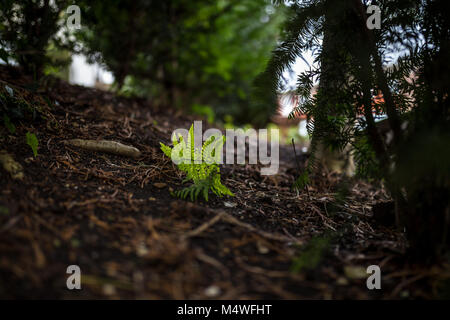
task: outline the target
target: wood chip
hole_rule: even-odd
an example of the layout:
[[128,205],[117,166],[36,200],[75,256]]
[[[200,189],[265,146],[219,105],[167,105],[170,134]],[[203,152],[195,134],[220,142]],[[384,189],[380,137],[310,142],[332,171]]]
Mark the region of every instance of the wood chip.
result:
[[164,188],[168,185],[165,183],[156,183],[152,184],[157,188],[160,189]]

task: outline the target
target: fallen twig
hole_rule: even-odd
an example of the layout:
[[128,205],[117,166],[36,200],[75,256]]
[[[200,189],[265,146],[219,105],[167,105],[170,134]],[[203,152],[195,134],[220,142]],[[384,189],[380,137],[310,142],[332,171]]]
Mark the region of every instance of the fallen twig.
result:
[[223,221],[225,221],[231,224],[233,224],[246,229],[252,232],[256,233],[265,238],[284,242],[292,242],[301,245],[304,243],[300,240],[298,240],[292,239],[283,235],[266,232],[262,230],[258,229],[251,225],[240,221],[234,217],[228,214],[224,213],[222,217]]
[[63,143],[81,148],[83,149],[93,151],[104,152],[128,157],[137,158],[142,154],[137,148],[125,145],[121,143],[113,141],[105,140],[100,140],[98,141],[94,140],[72,139],[73,140],[68,140]]
[[196,236],[200,234],[216,223],[220,220],[222,219],[222,217],[226,214],[224,211],[220,211],[215,217],[203,224],[197,228],[191,231],[183,236],[187,238]]

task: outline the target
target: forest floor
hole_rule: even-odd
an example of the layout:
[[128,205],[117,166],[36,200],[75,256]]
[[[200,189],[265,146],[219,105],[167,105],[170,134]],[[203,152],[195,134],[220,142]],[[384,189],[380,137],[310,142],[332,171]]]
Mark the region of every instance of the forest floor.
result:
[[[355,179],[345,180],[337,174],[324,173],[315,177],[309,187],[309,194],[293,192],[291,188],[297,171],[291,146],[282,146],[280,150],[280,170],[276,176],[261,176],[259,167],[252,165],[222,166],[222,181],[236,196],[223,198],[211,197],[209,202],[192,203],[174,198],[169,191],[182,189],[180,173],[159,148],[159,142],[168,143],[174,128],[189,128],[195,118],[168,108],[156,109],[146,100],[118,97],[111,93],[72,85],[53,79],[32,88],[32,80],[11,69],[0,69],[0,93],[12,94],[34,106],[34,114],[15,122],[17,132],[13,134],[0,126],[0,150],[5,150],[23,167],[24,179],[15,179],[0,167],[0,298],[54,298],[75,299],[98,298],[162,299],[371,299],[431,298],[439,296],[442,279],[448,277],[448,265],[443,263],[431,267],[408,263],[404,256],[406,245],[404,235],[383,219],[374,219],[373,207],[389,207],[391,199],[382,188]],[[136,159],[83,150],[64,144],[67,139],[100,139],[113,140],[138,148],[142,154]],[[80,266],[82,290],[68,290],[66,285],[68,265]],[[382,289],[368,290],[366,268],[371,265],[380,265]],[[39,143],[38,154],[35,158],[24,137],[27,131],[36,133]]]

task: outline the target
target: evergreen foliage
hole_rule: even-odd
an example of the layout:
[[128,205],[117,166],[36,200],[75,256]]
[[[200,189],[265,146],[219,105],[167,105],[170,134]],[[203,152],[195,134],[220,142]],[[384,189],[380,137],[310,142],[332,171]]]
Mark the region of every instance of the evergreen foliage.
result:
[[[445,12],[445,0],[361,1],[312,0],[308,1],[296,1],[289,7],[289,18],[284,28],[283,41],[274,51],[266,70],[258,79],[256,90],[260,100],[273,103],[277,93],[281,88],[280,82],[283,72],[307,51],[313,52],[316,68],[305,71],[298,77],[297,92],[300,97],[300,103],[291,114],[291,118],[303,114],[309,119],[308,130],[312,137],[311,156],[308,167],[295,184],[300,189],[306,183],[316,164],[315,153],[319,144],[334,150],[342,150],[350,146],[358,164],[358,172],[366,177],[384,181],[399,205],[400,223],[406,226],[412,249],[421,256],[433,256],[442,250],[448,242],[448,220],[450,179],[448,165],[450,158],[448,148],[443,148],[444,143],[448,142],[449,124],[449,66],[445,61],[450,55],[450,32],[449,19]],[[366,9],[369,4],[377,4],[381,10],[381,30],[369,30],[366,25],[367,16]],[[377,129],[376,119],[385,116],[394,140],[388,144]],[[315,83],[319,85],[315,95],[310,94]],[[420,156],[423,150],[434,158]],[[383,100],[374,99],[381,93]],[[400,55],[397,61],[392,56]]]
[[69,1],[65,0],[46,0],[38,1],[34,0],[24,1],[2,0],[0,3],[0,58],[6,62],[14,61],[24,68],[26,72],[36,77],[41,75],[46,64],[50,62],[49,57],[45,54],[51,41],[54,46],[63,47],[62,41],[55,36],[61,26],[59,24],[61,12],[66,9]]

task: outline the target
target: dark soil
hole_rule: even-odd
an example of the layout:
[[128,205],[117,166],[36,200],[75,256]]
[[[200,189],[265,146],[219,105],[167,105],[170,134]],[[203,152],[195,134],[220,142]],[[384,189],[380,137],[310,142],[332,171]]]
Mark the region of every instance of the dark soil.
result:
[[[147,100],[118,97],[111,93],[70,85],[53,78],[30,90],[31,79],[21,75],[18,70],[1,67],[0,72],[1,87],[8,85],[19,95],[39,108],[40,118],[16,120],[17,131],[12,135],[4,126],[0,127],[0,150],[6,150],[24,167],[24,181],[14,180],[4,169],[0,171],[0,298],[58,298],[71,299],[104,298],[157,299],[267,299],[330,299],[431,298],[439,296],[441,279],[448,277],[448,265],[425,266],[408,264],[404,256],[407,244],[402,233],[395,230],[391,223],[380,223],[373,218],[372,207],[391,200],[382,187],[353,179],[346,182],[348,195],[340,197],[344,179],[337,174],[323,173],[316,176],[309,188],[309,194],[293,192],[291,188],[297,171],[291,146],[282,146],[280,152],[280,170],[277,176],[260,176],[260,167],[251,165],[222,166],[222,182],[231,189],[236,197],[219,198],[211,196],[210,202],[191,203],[174,198],[169,191],[181,189],[182,175],[159,148],[159,141],[168,143],[172,130],[181,127],[188,128],[195,118],[169,108],[155,108]],[[64,140],[73,138],[114,140],[141,149],[142,157],[135,159],[86,151],[65,145]],[[382,290],[367,290],[365,269],[374,263],[382,269]],[[66,289],[67,266],[80,265],[82,276],[82,291]],[[27,131],[36,133],[39,143],[38,156],[34,158],[31,149],[24,140]],[[326,239],[328,245],[323,248],[308,245],[311,239]],[[316,264],[312,260],[311,256],[320,256]]]

